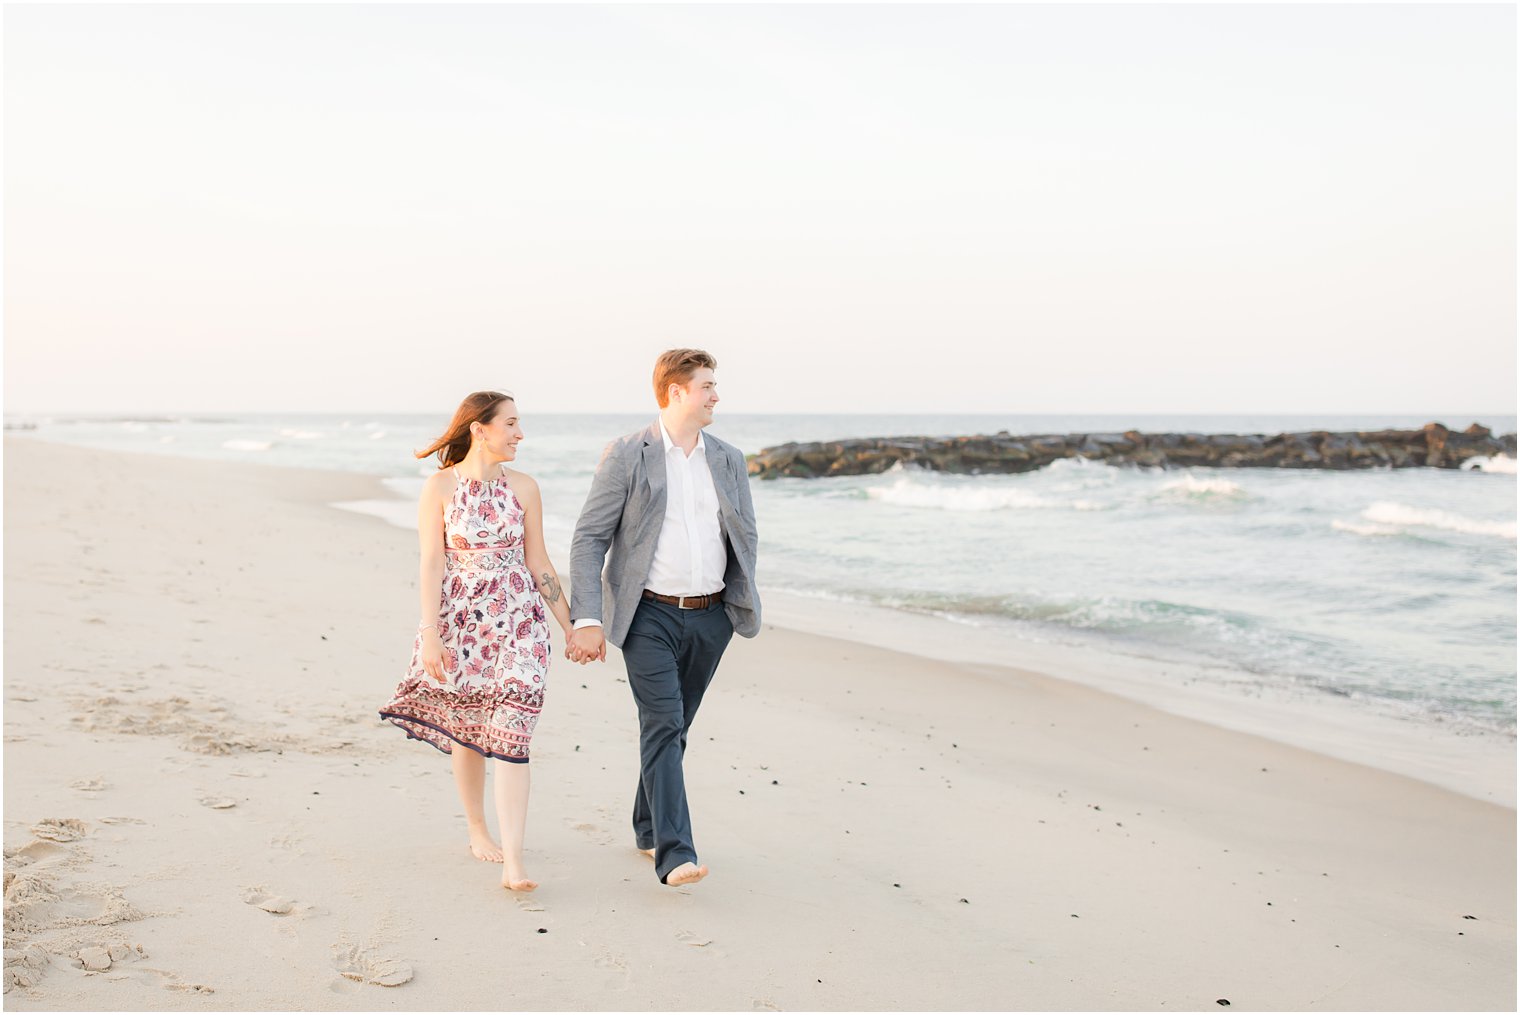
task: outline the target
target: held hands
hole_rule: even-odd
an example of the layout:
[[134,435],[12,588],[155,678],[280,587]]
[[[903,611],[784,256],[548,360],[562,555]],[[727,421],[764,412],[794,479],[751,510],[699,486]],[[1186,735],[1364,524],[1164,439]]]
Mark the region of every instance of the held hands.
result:
[[448,680],[444,674],[442,662],[443,655],[441,638],[436,628],[430,628],[422,631],[421,662],[426,673],[439,684],[447,684]]
[[605,662],[606,648],[603,630],[600,626],[590,626],[570,631],[566,640],[566,658],[583,665],[593,660]]

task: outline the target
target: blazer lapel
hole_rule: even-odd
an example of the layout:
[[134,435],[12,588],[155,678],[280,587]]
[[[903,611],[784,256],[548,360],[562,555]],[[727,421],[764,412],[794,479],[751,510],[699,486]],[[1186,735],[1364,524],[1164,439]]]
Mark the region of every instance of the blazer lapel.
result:
[[736,493],[732,486],[732,481],[726,454],[713,439],[706,439],[704,443],[706,461],[714,483],[714,488],[720,503],[720,515],[721,519],[737,518]]
[[666,488],[666,471],[664,459],[664,444],[659,422],[657,420],[644,434],[643,459],[653,504],[657,505],[663,515]]
[[715,440],[707,439],[706,444],[708,465],[714,481],[714,488],[720,504],[719,519],[722,532],[727,544],[731,561],[747,576],[753,574],[753,563],[749,544],[743,534],[749,530],[752,522],[747,523],[739,508],[741,497],[734,478],[736,472],[729,466],[735,455],[733,450],[719,446]]

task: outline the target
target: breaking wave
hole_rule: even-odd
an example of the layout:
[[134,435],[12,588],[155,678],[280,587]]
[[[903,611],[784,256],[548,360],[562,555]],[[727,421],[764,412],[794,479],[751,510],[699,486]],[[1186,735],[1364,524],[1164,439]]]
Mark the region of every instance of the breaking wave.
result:
[[1227,479],[1219,478],[1200,479],[1189,473],[1182,478],[1165,483],[1160,488],[1162,493],[1184,498],[1202,500],[1225,499],[1233,499],[1245,496],[1245,491],[1239,484]]
[[1388,501],[1379,501],[1363,511],[1360,517],[1373,524],[1378,531],[1366,531],[1353,527],[1353,523],[1334,523],[1337,528],[1369,535],[1392,534],[1414,528],[1422,528],[1476,535],[1491,536],[1512,540],[1516,539],[1516,524],[1512,521],[1496,521],[1470,518],[1453,512],[1437,509],[1419,508]]

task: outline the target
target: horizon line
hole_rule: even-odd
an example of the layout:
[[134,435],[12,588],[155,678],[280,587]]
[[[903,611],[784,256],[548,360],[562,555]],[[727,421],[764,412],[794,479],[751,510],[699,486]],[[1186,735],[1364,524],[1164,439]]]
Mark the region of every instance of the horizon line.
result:
[[[1515,417],[1516,409],[1495,412],[1407,410],[1308,410],[1235,409],[1228,411],[1192,410],[1177,411],[1155,410],[1031,410],[929,411],[899,412],[880,410],[840,412],[779,411],[773,412],[735,411],[717,416],[714,423],[720,423],[724,417],[824,417],[893,416],[909,418],[954,416],[973,417],[1074,416],[1099,417],[1138,416],[1198,417],[1279,416],[1425,416],[1438,423],[1438,417],[1482,416]],[[366,408],[346,410],[308,409],[257,410],[141,409],[100,409],[78,410],[65,409],[4,411],[4,420],[56,416],[83,418],[119,418],[181,422],[193,417],[217,419],[247,416],[375,416],[450,415],[446,410],[379,410]],[[618,409],[614,410],[542,410],[532,412],[532,416],[629,416],[650,414],[650,409]]]

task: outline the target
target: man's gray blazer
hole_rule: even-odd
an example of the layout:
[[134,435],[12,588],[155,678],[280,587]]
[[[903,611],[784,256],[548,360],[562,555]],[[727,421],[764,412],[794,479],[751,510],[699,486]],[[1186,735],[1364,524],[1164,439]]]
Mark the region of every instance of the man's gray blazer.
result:
[[[666,508],[666,473],[664,443],[658,419],[650,427],[610,442],[604,451],[574,533],[571,551],[571,619],[600,619],[607,641],[621,649],[649,575]],[[753,638],[760,630],[760,605],[755,583],[757,529],[744,456],[732,446],[704,432],[706,459],[720,506],[720,525],[727,547],[728,561],[724,577],[723,603],[736,634]]]

